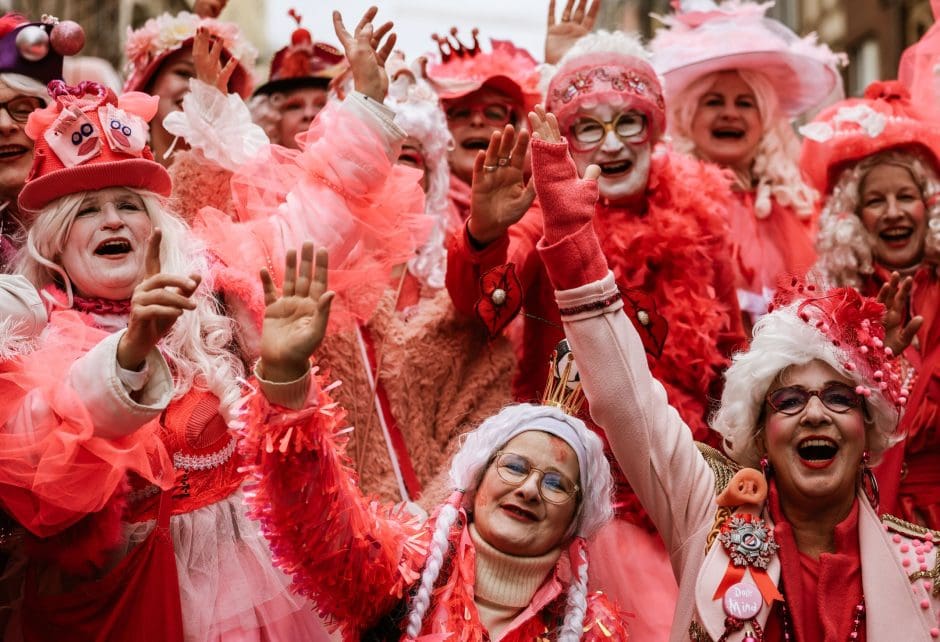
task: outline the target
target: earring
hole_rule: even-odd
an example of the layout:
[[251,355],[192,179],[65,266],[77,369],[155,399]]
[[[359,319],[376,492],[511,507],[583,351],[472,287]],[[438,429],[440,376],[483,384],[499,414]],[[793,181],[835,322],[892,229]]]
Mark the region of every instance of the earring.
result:
[[861,484],[864,492],[873,508],[877,510],[880,498],[877,480],[872,470],[869,465],[870,461],[870,453],[867,449],[863,452],[862,459]]
[[772,477],[773,469],[766,454],[761,457],[760,462],[761,469],[764,476],[767,481]]

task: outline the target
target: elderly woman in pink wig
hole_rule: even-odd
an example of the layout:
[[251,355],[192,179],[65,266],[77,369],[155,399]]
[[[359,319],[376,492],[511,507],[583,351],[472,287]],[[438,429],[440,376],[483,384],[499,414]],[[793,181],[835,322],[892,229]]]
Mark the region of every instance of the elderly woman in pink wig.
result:
[[781,23],[764,16],[770,3],[757,4],[743,0],[731,0],[718,6],[708,1],[695,3],[675,2],[677,12],[662,19],[667,27],[658,31],[650,44],[655,69],[664,77],[670,136],[676,149],[715,163],[733,173],[737,201],[728,208],[727,216],[735,246],[739,305],[753,323],[764,312],[781,275],[804,273],[814,262],[813,236],[818,194],[803,180],[798,163],[799,141],[789,122],[823,104],[830,95],[841,96],[840,59],[812,36],[800,39]]

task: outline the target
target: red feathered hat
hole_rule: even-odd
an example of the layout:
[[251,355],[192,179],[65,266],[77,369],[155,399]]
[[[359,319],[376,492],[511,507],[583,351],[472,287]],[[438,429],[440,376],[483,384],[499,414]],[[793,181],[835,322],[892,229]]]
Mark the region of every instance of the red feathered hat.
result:
[[770,311],[797,303],[796,312],[802,321],[817,329],[846,358],[842,365],[846,370],[858,373],[860,381],[856,392],[866,397],[878,393],[897,409],[905,405],[909,393],[899,375],[891,349],[884,344],[885,334],[883,323],[885,306],[873,298],[863,296],[853,287],[834,288],[822,293],[815,286],[794,278],[788,286],[783,284],[777,291]]
[[35,141],[33,166],[19,197],[19,207],[26,211],[37,211],[58,198],[77,192],[118,186],[146,190],[165,196],[171,193],[171,179],[165,168],[155,161],[146,143],[149,131],[148,122],[156,113],[158,98],[135,92],[117,98],[112,91],[97,83],[85,81],[72,88],[61,81],[51,81],[49,85],[49,92],[55,102],[47,108],[35,111],[30,115],[26,128],[27,135]]
[[434,35],[433,39],[437,42],[441,60],[428,66],[428,79],[442,100],[452,100],[469,94],[485,86],[491,87],[505,94],[520,105],[526,112],[534,107],[540,100],[538,84],[537,62],[528,51],[517,47],[509,41],[491,40],[491,52],[483,53],[478,40],[479,29],[472,29],[473,45],[467,48],[458,38],[456,26],[446,36]]
[[801,166],[805,174],[820,193],[827,194],[835,184],[839,174],[844,168],[873,154],[893,148],[916,147],[925,150],[936,168],[940,171],[940,130],[912,105],[907,89],[897,81],[873,82],[866,90],[864,98],[844,100],[826,109],[812,122],[799,129],[804,137]]
[[256,89],[255,95],[268,95],[301,87],[318,87],[327,88],[332,80],[341,74],[346,67],[344,54],[332,45],[314,41],[310,32],[300,26],[303,17],[291,8],[288,13],[296,22],[298,26],[292,34],[290,44],[277,52],[272,59],[269,81]]

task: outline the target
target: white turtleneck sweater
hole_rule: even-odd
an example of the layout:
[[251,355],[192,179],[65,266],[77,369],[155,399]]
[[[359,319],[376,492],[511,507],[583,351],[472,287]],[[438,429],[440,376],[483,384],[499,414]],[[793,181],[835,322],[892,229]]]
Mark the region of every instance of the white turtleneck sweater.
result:
[[533,557],[514,556],[499,551],[483,539],[471,522],[468,530],[475,549],[475,603],[481,622],[495,642],[518,614],[528,605],[559,559],[562,549],[556,548],[541,556]]

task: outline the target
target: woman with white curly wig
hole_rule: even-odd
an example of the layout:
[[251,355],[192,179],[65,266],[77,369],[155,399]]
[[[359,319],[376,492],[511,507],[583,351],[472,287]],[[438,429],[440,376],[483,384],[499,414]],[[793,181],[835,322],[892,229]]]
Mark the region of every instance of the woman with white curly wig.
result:
[[680,3],[676,14],[662,18],[667,28],[660,29],[650,43],[654,68],[663,76],[669,115],[669,134],[676,149],[714,163],[731,171],[737,197],[727,213],[736,252],[738,298],[741,309],[752,322],[765,313],[779,277],[789,274],[803,275],[815,259],[812,236],[818,195],[804,180],[798,165],[799,141],[790,121],[821,106],[833,93],[841,98],[840,59],[812,36],[801,39],[781,23],[765,16],[769,3],[730,0],[719,5],[709,1]]
[[940,488],[937,462],[940,455],[940,399],[936,384],[940,375],[940,351],[938,347],[940,284],[937,261],[940,255],[940,140],[935,127],[912,105],[906,89],[897,82],[873,82],[862,99],[850,99],[832,106],[804,129],[803,168],[827,197],[820,218],[818,271],[829,284],[858,288],[864,295],[874,295],[896,272],[906,278],[904,320],[923,315],[924,321],[913,344],[901,356],[904,380],[911,389],[910,407],[900,427],[906,441],[891,451],[879,470],[884,508],[932,528],[940,528]]
[[270,368],[263,357],[261,369],[283,373],[280,386],[298,390],[293,411],[271,405],[261,393],[251,396],[244,451],[257,459],[252,471],[257,483],[251,498],[252,516],[259,519],[282,568],[293,575],[293,589],[315,602],[321,614],[336,622],[345,640],[412,640],[447,639],[457,642],[557,640],[565,642],[627,640],[624,616],[601,594],[588,592],[585,541],[612,517],[612,480],[601,440],[578,419],[551,405],[508,405],[466,436],[449,467],[453,493],[426,523],[392,504],[383,504],[361,493],[345,454],[344,412],[330,399],[307,359],[309,349],[284,351],[295,363]]

